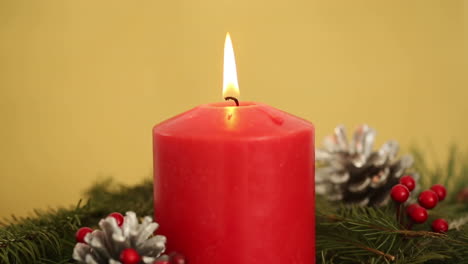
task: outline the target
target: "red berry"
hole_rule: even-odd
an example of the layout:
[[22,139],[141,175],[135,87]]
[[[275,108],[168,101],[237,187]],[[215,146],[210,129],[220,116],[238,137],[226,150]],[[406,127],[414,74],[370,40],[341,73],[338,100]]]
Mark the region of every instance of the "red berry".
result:
[[78,230],[75,234],[76,241],[80,243],[86,243],[84,239],[87,234],[92,232],[93,230],[91,228],[87,227],[83,227],[79,229]]
[[172,255],[170,259],[170,263],[173,264],[184,264],[186,263],[185,258],[184,256],[178,253],[176,253]]
[[407,187],[401,184],[396,184],[391,190],[391,196],[393,200],[399,203],[401,203],[405,202],[408,198],[410,193]]
[[418,223],[423,223],[427,220],[428,216],[427,211],[426,209],[420,206],[416,206],[418,207],[414,207],[409,214],[410,217],[413,222]]
[[407,205],[406,211],[409,216],[413,210],[417,207],[420,207],[420,205],[415,203],[413,204],[412,204],[408,206]]
[[153,264],[169,264],[171,263],[167,260],[160,260],[153,262]]
[[410,192],[414,190],[416,185],[415,181],[411,175],[406,175],[402,177],[401,176],[399,183],[406,186]]
[[124,264],[137,264],[140,262],[141,258],[137,251],[135,249],[131,248],[127,248],[122,251],[120,255],[120,261]]
[[434,191],[430,190],[426,190],[426,191],[421,192],[418,199],[419,204],[423,207],[427,209],[431,209],[435,207],[437,205],[438,201],[438,197],[436,193]]
[[118,226],[122,226],[122,225],[124,221],[124,216],[121,214],[117,212],[114,212],[110,214],[109,213],[108,217],[112,217],[117,220],[116,221],[118,225]]
[[437,219],[433,221],[431,226],[433,231],[436,232],[442,233],[446,233],[448,230],[448,224],[446,220],[442,219]]
[[443,201],[445,199],[446,195],[446,189],[443,185],[439,184],[434,184],[430,189],[436,193],[439,201]]

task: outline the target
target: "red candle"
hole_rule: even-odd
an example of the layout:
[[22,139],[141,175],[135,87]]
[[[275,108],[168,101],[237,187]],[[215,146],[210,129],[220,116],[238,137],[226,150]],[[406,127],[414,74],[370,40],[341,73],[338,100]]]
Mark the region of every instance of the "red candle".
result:
[[168,238],[168,251],[176,251],[184,255],[190,264],[222,263],[227,264],[290,263],[315,263],[314,172],[314,126],[307,121],[266,105],[252,102],[241,102],[238,107],[232,101],[214,104],[202,105],[159,124],[153,128],[154,154],[154,198],[155,219],[160,225],[159,232]]

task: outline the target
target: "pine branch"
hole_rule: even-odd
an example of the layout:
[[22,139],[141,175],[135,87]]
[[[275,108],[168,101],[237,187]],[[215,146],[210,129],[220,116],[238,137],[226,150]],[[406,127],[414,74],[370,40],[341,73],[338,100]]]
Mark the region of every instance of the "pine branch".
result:
[[3,263],[50,263],[50,261],[56,261],[52,263],[66,263],[70,258],[70,251],[73,247],[73,239],[74,232],[80,225],[80,220],[89,208],[80,204],[75,208],[67,210],[63,209],[56,210],[45,213],[36,211],[36,218],[29,218],[11,219],[8,225],[2,223],[3,227],[0,230],[0,258]]
[[[336,263],[468,263],[468,225],[467,214],[468,204],[457,201],[457,193],[462,189],[468,187],[468,160],[453,147],[445,165],[438,164],[431,167],[427,164],[424,156],[421,152],[414,151],[416,162],[416,169],[421,175],[421,181],[422,189],[426,189],[436,183],[445,184],[448,188],[448,195],[445,201],[439,204],[435,210],[431,210],[429,219],[426,224],[416,226],[416,230],[406,230],[399,225],[394,214],[394,208],[390,206],[379,208],[368,208],[348,207],[332,205],[320,199],[317,200],[317,257],[317,262],[331,260]],[[447,234],[431,233],[429,224],[434,218],[456,219],[454,227]],[[394,256],[394,259],[388,256]]]
[[13,217],[0,223],[0,263],[74,263],[71,256],[75,242],[74,234],[79,227],[86,226],[94,227],[101,218],[112,212],[134,211],[139,215],[152,215],[153,208],[152,199],[147,198],[153,196],[152,183],[149,179],[139,185],[132,187],[125,187],[114,183],[108,179],[97,184],[87,191],[88,202],[84,205],[80,203],[73,208],[53,210],[45,212],[35,210],[35,217],[17,218]]

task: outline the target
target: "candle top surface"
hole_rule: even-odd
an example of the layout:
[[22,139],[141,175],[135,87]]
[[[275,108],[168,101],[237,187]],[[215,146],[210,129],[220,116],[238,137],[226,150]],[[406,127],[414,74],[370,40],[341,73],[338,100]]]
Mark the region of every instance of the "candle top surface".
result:
[[257,140],[264,138],[280,137],[313,130],[313,125],[308,121],[262,103],[250,102],[240,102],[240,106],[236,106],[234,101],[228,101],[201,105],[167,120],[155,126],[153,130],[154,133],[162,136],[187,138],[197,138],[213,140],[220,138],[229,138],[233,140],[241,138],[254,138]]

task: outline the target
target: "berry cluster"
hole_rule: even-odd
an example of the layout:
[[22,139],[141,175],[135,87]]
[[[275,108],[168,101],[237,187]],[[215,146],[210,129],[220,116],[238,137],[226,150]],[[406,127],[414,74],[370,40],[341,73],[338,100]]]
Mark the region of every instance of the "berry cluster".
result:
[[[120,259],[121,263],[126,264],[136,264],[143,263],[142,258],[138,252],[138,251],[132,248],[127,248],[122,250],[120,254]],[[182,255],[177,253],[174,253],[169,256],[169,260],[159,260],[154,262],[154,264],[184,264],[186,263],[185,259]],[[86,244],[85,238],[88,234],[93,232],[93,229],[86,227],[82,227],[75,233],[75,237],[77,242]],[[124,216],[117,212],[115,212],[108,215],[108,217],[113,217],[116,221],[119,227],[123,225],[124,221]]]
[[[440,202],[444,200],[446,196],[446,190],[444,186],[439,184],[434,184],[431,188],[420,193],[418,197],[418,203],[409,204],[406,208],[406,212],[411,222],[407,225],[409,230],[413,224],[421,224],[427,221],[428,217],[428,213],[427,210],[432,209]],[[415,189],[416,185],[415,181],[409,174],[400,178],[400,183],[394,186],[391,191],[391,198],[398,204],[397,211],[397,221],[401,223],[400,214],[400,210],[401,204],[405,203],[410,196],[411,191]],[[448,231],[448,224],[446,220],[442,219],[435,219],[432,223],[431,227],[434,232],[444,233]]]

